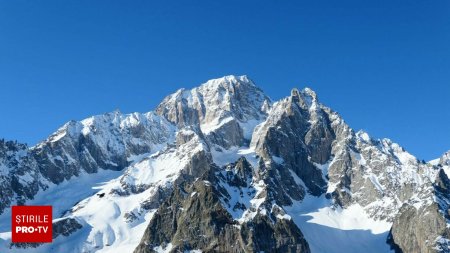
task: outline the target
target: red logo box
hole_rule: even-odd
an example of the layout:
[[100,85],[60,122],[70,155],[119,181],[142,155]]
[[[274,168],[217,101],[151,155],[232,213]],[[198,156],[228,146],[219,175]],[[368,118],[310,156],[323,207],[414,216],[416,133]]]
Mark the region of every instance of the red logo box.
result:
[[52,242],[52,206],[12,206],[12,243],[43,243]]

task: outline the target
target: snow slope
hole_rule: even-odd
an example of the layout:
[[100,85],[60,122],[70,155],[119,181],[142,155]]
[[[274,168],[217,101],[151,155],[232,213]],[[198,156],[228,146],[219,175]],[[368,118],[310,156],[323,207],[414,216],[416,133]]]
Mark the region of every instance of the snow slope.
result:
[[354,253],[366,252],[375,253],[390,252],[390,246],[386,244],[386,238],[392,224],[385,221],[377,221],[369,217],[362,207],[357,204],[351,206],[345,209],[338,207],[333,207],[331,201],[322,196],[318,197],[308,196],[301,202],[297,202],[293,204],[295,205],[283,207],[302,231],[309,244],[312,253],[322,253],[320,252],[335,253],[345,252]]
[[[0,251],[21,252],[132,252],[140,242],[148,225],[164,202],[170,197],[174,188],[184,183],[191,183],[208,171],[213,171],[217,181],[216,189],[220,194],[220,203],[234,220],[233,226],[239,228],[259,216],[269,217],[273,224],[281,220],[294,222],[304,235],[312,253],[331,252],[391,252],[386,239],[399,209],[403,204],[416,198],[420,205],[432,205],[434,195],[423,197],[416,194],[419,188],[434,182],[439,166],[450,172],[450,154],[431,164],[423,164],[397,144],[388,139],[374,140],[364,131],[354,132],[337,113],[320,103],[315,92],[308,88],[292,91],[290,96],[272,104],[266,95],[245,76],[227,76],[212,80],[190,90],[181,89],[165,98],[154,112],[126,114],[115,112],[91,117],[80,122],[70,121],[43,142],[19,155],[26,156],[31,152],[37,164],[45,165],[40,171],[44,185],[33,197],[26,200],[27,205],[53,205],[54,222],[72,219],[81,225],[67,236],[59,235],[52,244],[45,244],[35,248],[10,248],[10,209],[6,208],[0,216]],[[153,249],[158,252],[167,252],[179,246],[176,241],[168,241],[165,248],[158,244]],[[26,186],[36,179],[25,172],[18,180]],[[11,168],[0,162],[0,176],[10,174]]]

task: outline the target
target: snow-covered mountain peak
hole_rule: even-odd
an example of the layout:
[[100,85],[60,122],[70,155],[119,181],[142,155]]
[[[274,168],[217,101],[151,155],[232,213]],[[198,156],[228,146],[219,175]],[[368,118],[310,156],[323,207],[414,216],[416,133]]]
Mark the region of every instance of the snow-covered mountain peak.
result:
[[315,91],[308,87],[305,87],[302,91],[303,94],[307,95],[313,99],[313,100],[317,100],[317,95]]
[[[81,121],[70,121],[34,148],[0,142],[0,248],[21,252],[20,248],[10,246],[10,233],[7,227],[10,220],[9,206],[16,204],[52,204],[54,208],[54,243],[35,247],[36,252],[57,252],[67,248],[68,241],[73,252],[181,252],[199,250],[219,252],[321,252],[389,252],[389,247],[385,242],[391,226],[391,242],[405,249],[413,239],[419,252],[427,252],[425,242],[434,243],[438,237],[448,235],[446,213],[449,208],[450,180],[442,173],[450,170],[450,152],[445,153],[436,166],[420,162],[399,145],[387,139],[373,139],[364,131],[354,132],[336,112],[319,102],[317,95],[311,88],[293,89],[290,95],[274,103],[246,76],[227,76],[210,80],[193,89],[181,89],[166,97],[153,112],[124,114],[119,111],[94,116]],[[421,231],[428,231],[434,237],[426,238]]]
[[261,91],[254,83],[254,82],[245,75],[239,76],[232,75],[228,75],[220,78],[211,79],[200,85],[189,90],[185,88],[181,88],[174,93],[166,97],[163,101],[169,102],[175,102],[184,99],[188,100],[192,99],[192,92],[196,91],[202,94],[208,93],[212,94],[214,93],[219,94],[224,92],[233,93],[237,90],[242,89],[253,89]]
[[[267,112],[270,107],[270,99],[246,76],[228,76],[210,80],[198,87],[188,90],[180,90],[166,97],[156,108],[156,113],[163,116],[171,122],[181,127],[193,125],[198,125],[204,135],[213,143],[224,147],[239,146],[250,139],[254,127],[265,119]],[[225,140],[223,136],[229,134]]]
[[450,176],[450,150],[446,152],[441,156],[442,157],[433,160],[428,163],[432,164],[432,165],[441,167],[447,175],[449,178]]
[[[210,80],[190,90],[181,89],[166,97],[157,108],[156,112],[169,111],[175,106],[181,106],[193,109],[200,109],[198,116],[201,120],[207,117],[206,112],[219,111],[218,113],[229,112],[235,113],[238,118],[244,118],[243,112],[251,113],[260,112],[262,106],[265,101],[270,102],[270,99],[264,95],[263,91],[259,88],[246,76],[237,76],[232,75]],[[174,117],[169,117],[169,120],[177,123],[181,120]]]
[[256,86],[252,80],[246,75],[237,76],[235,75],[229,75],[220,78],[212,79],[208,80],[206,83],[202,84],[199,88],[214,89],[218,89],[216,88],[221,87],[231,89],[239,85],[244,85],[256,87]]
[[365,143],[370,143],[372,142],[372,138],[370,137],[368,133],[362,130],[359,130],[356,134],[357,137],[362,141],[367,142]]
[[317,110],[320,105],[316,93],[311,89],[307,87],[306,87],[301,90],[294,88],[291,90],[291,94],[289,98],[288,99],[289,102],[294,103],[300,106],[302,109],[307,110],[313,111]]
[[450,150],[448,151],[442,155],[442,156],[439,160],[439,164],[443,165],[444,166],[450,166]]

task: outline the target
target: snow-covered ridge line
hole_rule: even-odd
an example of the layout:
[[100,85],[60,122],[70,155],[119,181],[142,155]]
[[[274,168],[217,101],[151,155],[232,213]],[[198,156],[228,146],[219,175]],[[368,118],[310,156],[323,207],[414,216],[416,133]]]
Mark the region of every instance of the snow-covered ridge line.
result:
[[[78,224],[66,239],[75,251],[103,252],[132,251],[140,244],[153,245],[153,250],[201,250],[207,247],[194,240],[181,243],[169,233],[165,235],[166,241],[158,241],[159,235],[150,235],[146,224],[165,215],[159,212],[179,191],[183,196],[179,203],[189,203],[203,193],[218,198],[218,205],[229,214],[232,234],[238,229],[243,231],[257,224],[266,224],[266,233],[280,229],[280,234],[274,235],[279,246],[284,243],[283,234],[299,235],[303,233],[313,252],[352,252],[369,248],[376,252],[388,252],[390,247],[385,242],[392,224],[396,225],[402,205],[409,205],[418,210],[434,207],[432,203],[438,203],[440,208],[445,207],[446,178],[440,172],[449,170],[450,156],[443,156],[435,166],[420,162],[399,145],[387,139],[376,140],[363,131],[356,132],[347,125],[340,115],[321,103],[312,88],[292,89],[290,96],[273,103],[247,76],[228,76],[211,80],[193,89],[181,89],[165,98],[153,112],[124,114],[117,111],[91,117],[81,121],[70,121],[44,141],[32,148],[18,149],[0,146],[0,180],[5,178],[2,191],[6,206],[15,203],[47,204],[59,192],[69,195],[65,204],[58,207],[54,218],[64,216],[56,222],[73,218]],[[204,208],[193,212],[185,206],[173,213],[174,217],[190,211],[192,227],[202,227],[198,215],[216,211],[218,207],[195,205]],[[7,213],[0,215],[0,249],[8,247]],[[44,246],[33,249],[37,252],[48,252],[63,247],[65,240],[58,238],[52,248]],[[205,187],[185,195],[183,191],[196,183],[204,181]],[[287,245],[303,248],[303,235]],[[204,228],[204,242],[217,239]],[[328,247],[316,239],[324,237],[337,247]],[[13,189],[9,182],[17,182],[21,187]],[[206,175],[212,176],[207,180],[196,180]],[[363,248],[354,247],[356,242],[362,242]],[[435,236],[442,245],[441,232]],[[255,236],[251,239],[256,245],[260,239]],[[400,240],[394,233],[393,237],[396,243]],[[250,251],[259,247],[250,244]],[[188,237],[190,231],[180,231]],[[439,216],[446,213],[437,209]],[[209,193],[208,186],[216,190]],[[354,240],[343,241],[346,236]]]

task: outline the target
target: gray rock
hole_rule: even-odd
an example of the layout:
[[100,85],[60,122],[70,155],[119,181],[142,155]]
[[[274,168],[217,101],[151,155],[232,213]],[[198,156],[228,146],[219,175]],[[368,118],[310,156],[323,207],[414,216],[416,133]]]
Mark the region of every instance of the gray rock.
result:
[[245,143],[250,141],[251,133],[246,125],[255,122],[264,120],[267,108],[270,107],[270,99],[249,79],[245,76],[227,76],[222,78],[211,80],[197,88],[190,90],[180,89],[175,93],[165,98],[156,108],[156,113],[164,117],[181,128],[186,126],[190,126],[200,130],[211,143],[227,148],[234,146],[240,146]]
[[448,211],[450,206],[450,201],[448,191],[450,185],[450,181],[442,169],[438,173],[434,183],[429,182],[425,185],[421,187],[420,191],[417,196],[406,203],[400,208],[392,226],[388,242],[398,251],[412,253],[450,252],[448,245],[450,240],[450,230],[448,226],[450,216]]
[[[0,141],[0,164],[4,164],[5,170],[0,173],[0,188],[1,192],[0,215],[5,208],[14,204],[24,204],[27,200],[32,199],[41,190],[46,190],[51,183],[58,184],[73,177],[79,176],[81,172],[96,173],[100,169],[121,170],[129,165],[128,157],[143,154],[154,151],[162,145],[171,141],[174,137],[175,128],[167,120],[152,113],[142,114],[137,113],[124,115],[117,111],[112,113],[92,117],[79,122],[71,121],[66,124],[46,140],[31,148],[26,147],[26,145],[10,142]],[[15,193],[17,198],[13,199]]]
[[[214,172],[211,170],[201,178],[190,184],[178,187],[174,191],[169,199],[161,205],[149,224],[139,245],[134,252],[138,253],[145,252],[154,252],[155,247],[167,247],[172,246],[171,252],[199,249],[205,252],[309,252],[309,248],[300,231],[291,220],[273,220],[269,217],[258,215],[253,220],[246,222],[241,225],[236,221],[232,217],[223,206],[220,199],[223,193],[219,192],[214,186],[217,182]],[[245,160],[240,159],[233,167],[237,167],[235,175],[225,176],[227,180],[238,186],[243,186],[250,172]]]
[[[83,227],[82,226],[76,219],[72,218],[65,218],[52,223],[52,238],[55,239],[61,235],[67,237]],[[25,249],[30,248],[36,248],[43,244],[41,243],[11,243],[9,248],[13,248],[12,247]]]
[[53,227],[52,229],[53,235],[53,239],[54,239],[61,235],[67,237],[71,234],[78,230],[82,228],[82,226],[76,219],[72,218],[64,218],[53,223]]
[[[124,170],[117,186],[97,197],[128,197],[146,192],[147,197],[118,217],[129,227],[143,221],[143,215],[157,209],[135,252],[153,252],[155,247],[171,247],[171,252],[198,249],[208,252],[309,252],[309,247],[300,230],[284,211],[293,203],[300,204],[306,195],[320,196],[324,194],[332,200],[332,204],[345,208],[358,203],[372,219],[394,222],[387,242],[396,250],[406,252],[448,252],[449,241],[449,209],[450,181],[445,173],[450,167],[450,152],[445,153],[434,166],[422,162],[388,139],[374,140],[362,131],[355,133],[338,114],[319,102],[316,94],[310,89],[293,89],[290,96],[273,104],[246,76],[230,76],[210,81],[192,90],[180,90],[164,99],[154,113],[122,115],[119,111],[89,118],[80,122],[70,121],[46,140],[32,148],[13,142],[0,141],[0,214],[11,204],[24,204],[50,185],[76,179],[81,173],[96,173],[101,170]],[[186,162],[165,178],[171,178],[163,185],[154,181],[142,182],[133,167],[160,157],[172,157]],[[66,217],[54,224],[56,235],[70,236],[82,227],[82,220]],[[237,147],[254,149],[256,156],[248,160],[233,152]],[[223,158],[227,158],[228,164],[220,168],[214,162]],[[24,244],[17,247],[37,247],[38,245]],[[68,215],[74,215],[77,210],[73,208]]]

